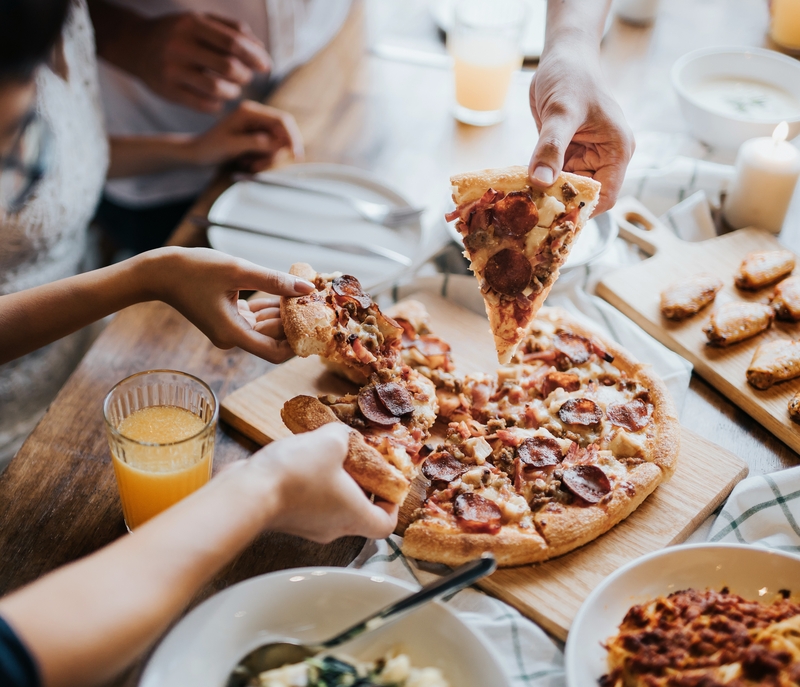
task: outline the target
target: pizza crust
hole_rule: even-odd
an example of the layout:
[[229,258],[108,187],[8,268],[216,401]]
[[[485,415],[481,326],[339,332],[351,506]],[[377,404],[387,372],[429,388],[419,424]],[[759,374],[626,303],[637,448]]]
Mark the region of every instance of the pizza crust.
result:
[[[401,504],[410,490],[411,483],[399,469],[387,462],[378,450],[366,443],[363,436],[355,430],[351,429],[347,456],[343,467],[364,490],[392,503]],[[341,422],[332,410],[314,397],[301,395],[287,401],[281,411],[281,417],[285,425],[295,434],[312,431],[332,422]]]

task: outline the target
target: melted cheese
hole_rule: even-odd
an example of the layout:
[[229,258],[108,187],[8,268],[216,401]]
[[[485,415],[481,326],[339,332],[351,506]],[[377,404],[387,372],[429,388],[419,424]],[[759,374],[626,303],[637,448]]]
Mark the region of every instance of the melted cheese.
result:
[[644,455],[643,451],[647,440],[646,435],[641,432],[635,434],[618,427],[609,444],[609,449],[616,455],[623,457],[631,457],[639,455]]
[[555,218],[565,212],[565,205],[551,195],[545,195],[541,200],[537,202],[537,206],[539,214],[538,226],[549,228],[552,224]]

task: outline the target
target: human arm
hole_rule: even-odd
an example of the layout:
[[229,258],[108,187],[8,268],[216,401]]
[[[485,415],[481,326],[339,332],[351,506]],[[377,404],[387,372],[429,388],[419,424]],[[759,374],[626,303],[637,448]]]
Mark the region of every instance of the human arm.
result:
[[219,112],[227,101],[241,97],[242,86],[249,84],[255,73],[267,73],[272,64],[263,44],[245,23],[212,14],[188,13],[170,14],[150,19],[105,0],[90,0],[89,6],[95,30],[98,54],[112,64],[138,78],[157,94],[173,102],[207,113]]
[[213,165],[237,159],[249,172],[257,172],[272,166],[278,154],[284,151],[296,161],[303,157],[302,137],[293,117],[287,112],[251,101],[243,101],[236,109],[207,131],[200,135],[172,134],[124,136],[111,136],[110,141],[111,154],[108,178],[135,176],[158,172],[180,167]]
[[258,306],[262,319],[256,328],[243,314],[238,295],[240,290],[258,290],[277,295],[301,295],[313,291],[313,285],[299,278],[229,257],[210,249],[198,248],[163,248],[145,253],[115,265],[0,297],[0,364],[24,355],[121,309],[140,302],[158,300],[166,302],[184,315],[218,347],[229,348],[236,346],[274,362],[279,362],[291,356],[291,350],[284,338],[279,316],[268,299]]
[[397,506],[371,502],[343,468],[349,433],[343,425],[327,425],[321,429],[270,444],[247,461],[237,462],[210,481],[206,486],[101,551],[58,570],[0,600],[0,614],[14,629],[38,661],[44,687],[97,684],[108,680],[147,649],[204,584],[261,532],[267,530],[296,534],[324,544],[346,534],[380,538],[390,535],[396,523]]
[[590,176],[602,184],[601,197],[595,213],[603,212],[614,204],[635,146],[634,138],[619,106],[608,88],[600,67],[599,49],[610,0],[548,0],[547,29],[544,50],[530,88],[531,109],[540,133],[529,167],[531,183],[538,188],[546,188],[562,170]]

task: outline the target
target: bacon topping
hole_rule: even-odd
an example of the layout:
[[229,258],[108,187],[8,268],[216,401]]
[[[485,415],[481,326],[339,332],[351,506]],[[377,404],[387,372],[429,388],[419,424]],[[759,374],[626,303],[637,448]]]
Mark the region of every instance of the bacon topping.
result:
[[379,397],[375,387],[371,386],[365,386],[360,391],[358,397],[358,406],[365,417],[370,421],[380,426],[391,426],[399,422],[400,418],[391,414],[384,406]]
[[446,451],[440,451],[430,455],[422,466],[422,472],[424,476],[432,482],[450,482],[458,477],[466,471],[468,467],[455,458],[453,455]]
[[515,296],[523,291],[529,285],[532,275],[532,267],[527,257],[521,252],[514,249],[507,248],[497,252],[487,261],[484,276],[489,286],[499,293],[510,296]]
[[503,193],[490,188],[478,199],[460,206],[445,215],[446,222],[450,222],[459,218],[463,221],[467,221],[472,211],[482,207],[486,207],[498,199],[503,197]]
[[363,342],[355,335],[351,335],[349,342],[357,359],[364,364],[370,364],[376,361],[377,359],[375,355],[365,348]]
[[580,387],[580,379],[577,375],[565,372],[551,371],[545,377],[541,386],[541,392],[544,399],[557,388],[562,388],[568,392],[577,391]]
[[612,424],[619,426],[633,432],[641,430],[649,424],[654,406],[637,398],[627,403],[612,405],[607,408],[607,415]]
[[394,416],[401,416],[412,412],[414,408],[412,395],[406,388],[395,382],[389,382],[375,385],[375,390],[378,398],[389,413]]
[[501,529],[502,512],[496,503],[475,493],[470,492],[457,495],[455,500],[453,510],[461,527],[468,532],[495,534]]
[[562,460],[562,453],[560,444],[555,439],[547,437],[532,437],[525,440],[518,448],[518,456],[524,467],[538,468],[547,466],[558,465]]
[[576,465],[563,470],[562,483],[569,491],[589,504],[599,503],[611,490],[611,485],[609,479],[602,469],[595,465]]
[[367,309],[372,305],[372,301],[369,295],[364,293],[357,278],[349,275],[342,275],[334,279],[331,284],[332,290],[337,297],[336,300],[339,305],[343,305],[348,302],[353,302],[363,309]]
[[579,365],[584,363],[589,360],[593,351],[592,344],[589,340],[582,336],[568,332],[557,332],[554,341],[554,348],[569,359],[573,365]]
[[526,191],[516,191],[508,194],[502,199],[496,202],[493,209],[495,235],[501,235],[520,238],[536,227],[539,217],[537,208]]
[[520,445],[521,439],[519,435],[514,432],[510,431],[506,429],[497,429],[496,435],[503,443],[507,445],[516,447]]
[[592,426],[598,424],[602,418],[602,412],[598,405],[592,400],[584,398],[578,399],[569,399],[559,408],[558,413],[560,419],[564,422],[571,425]]

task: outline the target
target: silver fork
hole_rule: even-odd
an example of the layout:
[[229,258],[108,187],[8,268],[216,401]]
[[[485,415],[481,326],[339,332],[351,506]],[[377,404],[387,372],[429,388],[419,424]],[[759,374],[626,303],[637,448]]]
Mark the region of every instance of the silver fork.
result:
[[238,173],[233,175],[234,181],[247,181],[269,186],[292,189],[338,199],[347,203],[363,218],[374,223],[392,227],[396,227],[412,223],[418,219],[423,212],[425,208],[398,208],[385,204],[377,203],[352,197],[348,195],[282,179],[267,178],[250,174]]

